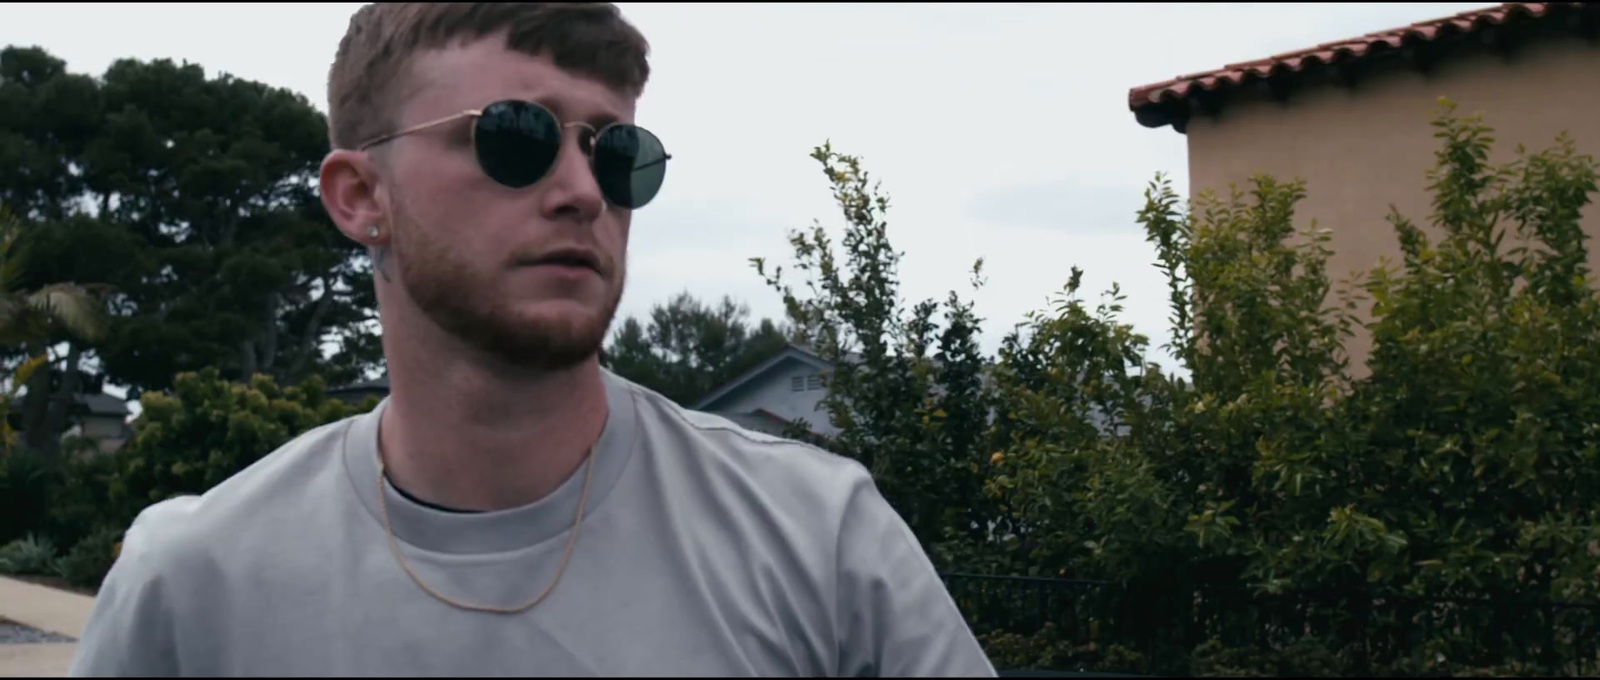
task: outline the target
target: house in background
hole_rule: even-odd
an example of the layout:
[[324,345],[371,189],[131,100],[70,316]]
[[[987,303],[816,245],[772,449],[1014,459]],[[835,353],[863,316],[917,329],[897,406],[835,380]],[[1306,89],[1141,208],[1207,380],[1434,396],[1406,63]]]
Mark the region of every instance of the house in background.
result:
[[772,357],[718,388],[688,408],[721,416],[747,429],[781,436],[785,428],[794,421],[804,419],[812,432],[821,437],[830,438],[838,433],[820,402],[827,395],[825,374],[834,368],[831,363],[805,348],[791,343]]
[[[128,421],[131,412],[127,400],[105,393],[102,379],[87,373],[79,372],[79,392],[73,395],[73,403],[66,415],[65,429],[59,435],[60,439],[83,438],[99,453],[111,453],[121,449],[133,436],[133,427]],[[19,396],[14,399],[6,413],[10,426],[23,438],[25,398]],[[60,384],[52,380],[52,389]]]
[[[821,440],[831,439],[839,433],[821,402],[828,394],[826,375],[834,369],[834,364],[804,347],[791,344],[770,359],[713,391],[688,408],[721,416],[745,428],[781,436],[788,424],[804,418],[811,433]],[[1093,410],[1085,414],[1089,422],[1108,435],[1128,432],[1126,423],[1113,429],[1113,419],[1104,412]],[[992,388],[994,364],[989,364],[984,370],[982,379]],[[934,395],[941,394],[940,386],[933,385]],[[847,361],[857,361],[857,355],[848,354]]]
[[387,397],[389,392],[389,381],[387,373],[378,378],[328,390],[327,395],[341,400],[351,405],[359,405],[369,397],[374,396],[380,399]]
[[71,424],[62,437],[76,436],[85,438],[93,442],[99,453],[112,453],[122,448],[133,436],[133,428],[127,421],[131,412],[125,400],[102,392],[75,395],[75,407],[68,417]]
[[[1313,220],[1331,232],[1328,274],[1335,282],[1379,265],[1381,256],[1400,263],[1399,245],[1387,218],[1391,205],[1435,238],[1427,176],[1439,144],[1430,125],[1441,96],[1458,103],[1457,114],[1481,113],[1495,132],[1495,161],[1510,160],[1518,143],[1532,150],[1548,148],[1563,131],[1572,134],[1579,152],[1600,157],[1600,3],[1510,3],[1133,88],[1128,102],[1139,123],[1151,128],[1170,127],[1187,136],[1191,198],[1208,189],[1225,198],[1231,182],[1245,189],[1252,174],[1264,172],[1281,180],[1304,179],[1308,196],[1296,209],[1299,228]],[[1364,372],[1371,337],[1357,335],[1346,342],[1354,371]],[[1589,205],[1582,224],[1590,239],[1600,237],[1600,205]]]

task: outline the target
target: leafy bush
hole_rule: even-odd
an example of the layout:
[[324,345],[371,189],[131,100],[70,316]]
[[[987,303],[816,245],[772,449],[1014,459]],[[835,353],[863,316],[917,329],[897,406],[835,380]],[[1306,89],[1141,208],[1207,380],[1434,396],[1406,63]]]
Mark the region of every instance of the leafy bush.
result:
[[104,528],[94,532],[76,544],[58,563],[55,570],[58,575],[72,585],[90,590],[97,590],[114,563],[119,552],[124,529]]
[[327,396],[322,379],[315,377],[293,387],[282,387],[263,374],[243,384],[224,380],[214,368],[200,372],[179,374],[172,393],[148,393],[141,398],[143,411],[135,424],[137,434],[117,457],[117,468],[111,473],[106,496],[111,514],[104,518],[108,525],[125,528],[144,507],[174,496],[203,493],[308,430],[361,412],[341,400]]
[[1064,639],[1053,624],[1047,623],[1038,631],[1028,634],[1000,631],[980,635],[979,639],[992,665],[999,669],[1012,670],[1042,670],[1082,672],[1093,671],[1114,673],[1145,674],[1150,671],[1145,657],[1137,652],[1116,644],[1104,645],[1094,642],[1077,643]]
[[[1554,148],[1490,165],[1490,130],[1476,117],[1456,117],[1448,107],[1435,123],[1442,146],[1432,178],[1436,243],[1403,215],[1390,217],[1405,257],[1403,271],[1387,264],[1339,291],[1325,274],[1327,232],[1294,228],[1294,207],[1304,196],[1303,185],[1257,176],[1248,192],[1198,197],[1192,213],[1179,212],[1171,186],[1157,182],[1140,217],[1171,284],[1175,352],[1193,372],[1189,381],[1132,364],[1145,345],[1105,307],[1090,315],[1076,299],[1032,326],[1028,343],[1008,342],[998,373],[1013,442],[988,485],[995,498],[1009,498],[1032,535],[1015,545],[1021,560],[1082,577],[1119,580],[1155,601],[1204,583],[1264,593],[1353,593],[1354,601],[1329,598],[1296,604],[1289,612],[1311,642],[1285,642],[1269,673],[1313,672],[1333,662],[1311,654],[1318,637],[1404,640],[1352,660],[1351,672],[1374,672],[1431,653],[1463,668],[1494,667],[1504,659],[1553,659],[1583,651],[1537,609],[1413,614],[1458,621],[1409,636],[1419,619],[1400,617],[1399,597],[1587,600],[1600,586],[1600,516],[1596,516],[1600,404],[1600,302],[1594,290],[1578,216],[1596,191],[1596,165],[1562,136]],[[1341,343],[1354,329],[1361,300],[1370,300],[1374,348],[1365,379],[1352,379]],[[1352,601],[1376,602],[1391,615],[1358,622],[1346,614]],[[1094,410],[1109,415],[1121,432],[1092,431],[1085,419]]]
[[[1580,220],[1596,193],[1599,167],[1563,134],[1554,147],[1493,164],[1491,129],[1446,104],[1434,123],[1440,146],[1429,179],[1434,202],[1425,227],[1398,213],[1389,216],[1403,257],[1337,285],[1327,274],[1329,233],[1295,218],[1305,184],[1260,176],[1222,196],[1204,193],[1183,209],[1169,182],[1157,177],[1138,216],[1170,287],[1172,350],[1189,375],[1168,374],[1144,359],[1150,342],[1120,320],[1121,296],[1115,288],[1096,306],[1081,299],[1076,267],[1057,302],[1008,335],[993,362],[965,348],[980,322],[953,294],[939,330],[932,301],[901,313],[883,214],[888,204],[853,158],[816,150],[846,219],[843,260],[820,227],[792,238],[799,270],[811,277],[805,297],[770,276],[792,313],[837,363],[825,406],[841,433],[832,448],[863,460],[941,566],[976,571],[1113,581],[1127,592],[1112,629],[1147,638],[1203,640],[1227,633],[1217,649],[1165,645],[1152,672],[1370,673],[1595,672],[1597,655],[1581,632],[1599,623],[1585,610],[1513,603],[1600,599],[1600,360],[1600,304]],[[999,636],[990,642],[1023,662],[1070,656],[1047,640]],[[1357,331],[1373,337],[1367,376],[1354,376],[1343,343]],[[1228,606],[1196,598],[1206,588],[1239,593]]]
[[53,574],[56,556],[56,548],[48,538],[30,536],[14,541],[0,548],[0,574],[33,576]]
[[1192,660],[1192,674],[1197,677],[1337,677],[1360,676],[1389,677],[1532,677],[1548,675],[1538,664],[1514,660],[1502,664],[1476,665],[1451,659],[1439,649],[1439,645],[1425,645],[1410,655],[1379,665],[1363,664],[1358,646],[1326,638],[1301,639],[1281,648],[1255,645],[1226,645],[1214,637],[1195,649]]
[[97,585],[110,563],[102,561],[140,511],[152,504],[179,495],[200,494],[259,460],[295,437],[316,427],[354,415],[376,406],[376,397],[356,407],[327,395],[318,377],[292,387],[281,387],[262,374],[243,384],[223,380],[215,369],[179,375],[172,393],[147,393],[140,399],[144,410],[134,424],[137,435],[116,455],[87,457],[70,461],[54,491],[53,517],[59,543],[75,546],[67,557],[74,575],[67,578],[76,583]]
[[59,483],[63,468],[59,457],[43,454],[20,447],[0,455],[0,545],[31,534],[46,535],[51,532],[50,517],[53,491]]
[[[856,157],[840,154],[825,145],[814,150],[812,158],[822,165],[848,226],[843,241],[845,261],[836,260],[832,242],[823,226],[790,235],[800,271],[812,277],[805,283],[812,296],[800,296],[784,280],[782,266],[769,270],[761,257],[752,261],[759,275],[783,297],[794,334],[832,364],[822,415],[842,430],[827,448],[858,460],[871,470],[881,491],[928,547],[948,542],[953,549],[932,552],[941,567],[965,561],[959,547],[988,535],[987,521],[995,515],[982,493],[990,398],[983,386],[985,363],[976,341],[979,324],[971,305],[952,290],[944,304],[929,299],[906,310],[898,301],[898,256],[887,240],[887,199]],[[981,287],[982,259],[972,269],[972,287]]]
[[1330,642],[1322,640],[1298,640],[1285,649],[1263,650],[1255,646],[1231,647],[1223,645],[1220,640],[1214,638],[1194,649],[1193,674],[1199,677],[1335,677],[1347,674],[1340,658],[1330,650]]
[[108,522],[109,510],[107,502],[112,479],[119,465],[120,450],[118,454],[81,457],[61,461],[61,471],[48,491],[50,534],[58,545],[72,547]]

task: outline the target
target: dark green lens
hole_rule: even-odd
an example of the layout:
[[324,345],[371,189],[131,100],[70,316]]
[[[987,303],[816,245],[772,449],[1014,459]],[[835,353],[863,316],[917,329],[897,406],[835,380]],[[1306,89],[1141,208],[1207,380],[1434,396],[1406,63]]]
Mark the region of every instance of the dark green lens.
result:
[[528,102],[504,101],[488,105],[477,119],[475,133],[475,149],[480,165],[487,176],[499,183],[512,188],[523,188],[536,183],[553,167],[561,145],[561,128],[553,114],[542,107]]
[[594,173],[599,186],[608,201],[620,207],[634,209],[641,207],[654,198],[663,183],[668,157],[660,140],[647,130],[630,124],[618,124],[606,128],[595,140],[593,152]]

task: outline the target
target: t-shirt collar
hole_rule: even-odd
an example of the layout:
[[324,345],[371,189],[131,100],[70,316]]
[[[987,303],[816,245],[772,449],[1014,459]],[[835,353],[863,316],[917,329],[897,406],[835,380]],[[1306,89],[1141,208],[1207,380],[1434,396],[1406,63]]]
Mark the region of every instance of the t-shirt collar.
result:
[[[385,479],[383,485],[388,513],[396,538],[423,550],[455,554],[503,552],[529,547],[564,534],[573,524],[583,484],[584,470],[582,465],[552,493],[533,503],[521,507],[482,513],[454,513],[428,508],[406,499]],[[638,443],[637,413],[634,390],[625,380],[603,369],[609,414],[595,448],[586,517],[598,511],[628,464]],[[352,419],[345,431],[343,456],[350,483],[361,504],[376,522],[382,522],[378,502],[378,424],[390,401],[386,397],[372,412]]]

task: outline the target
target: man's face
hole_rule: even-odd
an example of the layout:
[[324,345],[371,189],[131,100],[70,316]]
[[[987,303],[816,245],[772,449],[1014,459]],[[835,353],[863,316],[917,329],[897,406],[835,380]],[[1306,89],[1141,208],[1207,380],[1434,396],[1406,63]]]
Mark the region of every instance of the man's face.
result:
[[[583,129],[569,127],[555,165],[537,184],[516,190],[494,182],[479,168],[472,144],[473,118],[466,118],[390,141],[383,151],[385,186],[379,197],[390,217],[392,278],[427,316],[447,332],[495,358],[515,366],[546,370],[568,368],[592,357],[601,346],[624,287],[626,245],[632,212],[606,203],[578,141]],[[506,99],[534,100],[552,111],[563,122],[586,122],[598,130],[610,121],[633,122],[635,107],[633,95],[560,69],[547,57],[533,57],[503,48],[503,38],[493,37],[460,47],[416,54],[395,116],[400,129]],[[572,249],[586,251],[599,263],[595,268],[537,261],[552,253]]]

